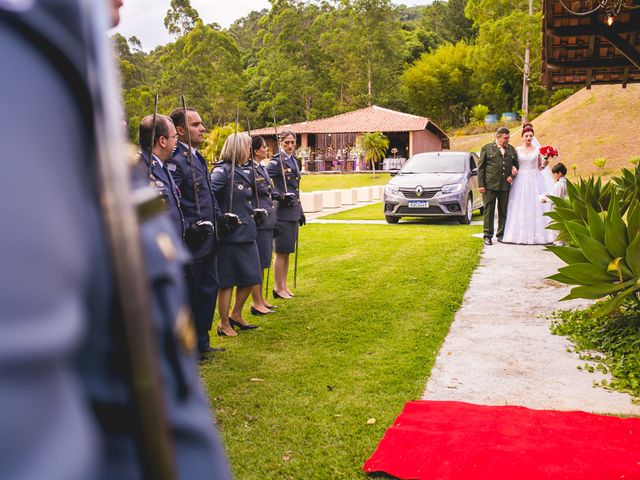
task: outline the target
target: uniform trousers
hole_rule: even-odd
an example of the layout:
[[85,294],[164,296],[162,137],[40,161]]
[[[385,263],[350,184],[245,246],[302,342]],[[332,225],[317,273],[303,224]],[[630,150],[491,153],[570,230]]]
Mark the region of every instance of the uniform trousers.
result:
[[487,190],[483,193],[484,213],[484,223],[483,236],[486,238],[492,238],[494,233],[494,215],[496,204],[497,202],[498,210],[498,227],[496,236],[499,238],[503,238],[507,212],[507,205],[509,197],[509,190]]
[[198,348],[199,352],[205,352],[210,347],[209,338],[209,331],[212,325],[219,285],[218,280],[216,257],[214,252],[204,257],[192,260],[190,264],[186,267],[188,288],[189,292],[189,299],[193,315],[197,338]]

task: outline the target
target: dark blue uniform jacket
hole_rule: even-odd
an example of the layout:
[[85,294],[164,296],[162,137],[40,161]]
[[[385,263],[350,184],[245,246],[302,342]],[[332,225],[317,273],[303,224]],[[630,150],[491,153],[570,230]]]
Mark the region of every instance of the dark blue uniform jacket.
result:
[[182,238],[184,231],[184,221],[182,212],[180,208],[180,192],[166,166],[163,168],[159,160],[154,156],[151,162],[149,159],[149,152],[143,151],[139,153],[139,161],[143,163],[147,170],[150,184],[158,193],[161,197],[166,205],[179,237]]
[[[267,170],[273,182],[276,193],[281,195],[285,195],[285,190],[289,193],[294,193],[298,200],[293,206],[284,206],[277,202],[276,207],[276,216],[279,221],[298,221],[302,215],[302,208],[299,199],[299,184],[301,176],[296,160],[292,158],[281,152],[270,160]],[[285,181],[283,181],[283,170],[286,181],[286,190],[285,187]]]
[[273,184],[267,171],[263,166],[258,163],[255,164],[256,176],[256,182],[258,207],[267,211],[268,215],[266,219],[261,225],[257,226],[258,230],[266,230],[273,229],[276,223],[276,214],[274,201],[272,200]]
[[[233,197],[231,213],[238,215],[241,223],[230,233],[221,233],[220,242],[248,242],[255,241],[257,237],[257,229],[253,217],[252,190],[253,181],[251,169],[248,164],[243,166],[236,166],[233,187]],[[211,176],[212,188],[219,206],[223,214],[229,212],[229,193],[231,173],[231,165],[226,162],[219,162],[214,167]]]
[[[185,227],[199,220],[211,221],[216,226],[216,213],[217,207],[215,199],[211,192],[208,169],[205,159],[197,151],[193,158],[196,186],[194,190],[191,164],[187,147],[183,143],[178,143],[171,159],[167,161],[167,166],[181,194],[181,207],[184,218]],[[211,253],[215,247],[215,235],[211,235],[208,240],[201,245],[196,250],[191,252],[194,259],[202,258]],[[197,190],[200,210],[200,215],[198,215],[195,198],[195,191]]]

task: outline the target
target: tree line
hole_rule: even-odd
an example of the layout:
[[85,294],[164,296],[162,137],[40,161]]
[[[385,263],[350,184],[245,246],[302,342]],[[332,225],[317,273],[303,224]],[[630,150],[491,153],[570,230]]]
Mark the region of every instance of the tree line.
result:
[[[233,120],[237,110],[257,128],[273,124],[273,111],[279,123],[299,122],[333,115],[375,104],[428,117],[444,128],[459,126],[468,122],[471,109],[478,104],[486,105],[491,112],[519,111],[521,105],[525,47],[529,45],[531,53],[531,82],[529,103],[533,112],[545,110],[553,100],[540,84],[541,52],[541,0],[435,0],[431,5],[410,7],[393,5],[390,0],[270,0],[271,8],[252,12],[225,29],[216,24],[205,24],[188,0],[172,0],[164,24],[176,40],[145,53],[137,37],[113,36],[122,75],[124,100],[130,137],[134,141],[139,119],[151,110],[155,93],[160,93],[160,108],[168,111],[177,105],[180,93],[201,113],[209,126],[224,125]],[[527,13],[532,1],[532,14]]]

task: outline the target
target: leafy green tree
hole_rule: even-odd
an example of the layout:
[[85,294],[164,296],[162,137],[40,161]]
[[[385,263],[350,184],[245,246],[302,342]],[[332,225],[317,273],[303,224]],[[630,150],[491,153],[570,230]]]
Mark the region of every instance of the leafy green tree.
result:
[[[200,149],[201,154],[203,155],[210,167],[217,162],[224,143],[229,136],[235,132],[235,122],[224,125],[213,125],[206,135],[206,139],[204,144]],[[243,131],[242,127],[239,127],[239,131]]]
[[469,43],[474,39],[477,34],[477,29],[473,26],[473,22],[465,16],[465,8],[468,0],[437,0],[424,8],[420,24],[425,31],[431,31],[445,42],[456,43],[463,40]]
[[164,24],[170,34],[179,37],[183,36],[192,30],[200,19],[198,13],[191,5],[189,0],[171,0],[170,7],[164,19]]
[[[480,87],[479,101],[492,107],[492,111],[503,111],[520,108],[522,102],[523,80],[532,87],[532,98],[543,94],[541,88],[536,80],[540,78],[542,29],[541,28],[541,0],[532,0],[532,15],[529,14],[529,0],[468,0],[465,13],[472,20],[479,31],[475,46],[472,65],[477,74]],[[525,55],[528,47],[531,54],[530,59]]]
[[384,159],[389,145],[389,140],[382,132],[372,132],[368,133],[362,133],[357,142],[358,147],[365,152],[365,160],[371,163],[374,178],[376,173],[375,166],[376,162]]
[[160,94],[160,104],[165,110],[170,110],[179,105],[180,95],[185,95],[188,104],[197,108],[206,124],[212,122],[212,118],[230,119],[235,117],[236,109],[240,107],[243,112],[242,89],[244,78],[240,53],[234,40],[228,33],[217,31],[200,21],[190,32],[172,43],[153,53],[155,83]]
[[400,99],[397,94],[398,80],[404,66],[401,23],[397,21],[394,8],[388,0],[364,0],[350,1],[335,1],[336,7],[329,15],[325,23],[328,27],[323,34],[321,40],[326,58],[332,59],[329,70],[335,94],[338,100],[333,114],[373,104],[380,104],[391,107],[397,107]]
[[402,77],[402,89],[410,110],[414,113],[432,118],[440,125],[447,127],[462,125],[466,120],[464,112],[475,103],[473,91],[473,72],[468,65],[472,48],[464,42],[460,42],[456,45],[446,44],[430,54],[426,54],[411,67],[406,70]]

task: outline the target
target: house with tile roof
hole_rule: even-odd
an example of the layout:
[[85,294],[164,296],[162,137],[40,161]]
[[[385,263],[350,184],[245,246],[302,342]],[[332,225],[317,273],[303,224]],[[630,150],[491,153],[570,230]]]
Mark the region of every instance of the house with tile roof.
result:
[[[428,118],[392,110],[375,105],[330,117],[310,121],[278,126],[278,131],[290,130],[298,134],[298,147],[311,153],[307,161],[306,170],[314,171],[331,170],[352,170],[356,168],[351,152],[361,134],[369,132],[383,132],[389,140],[388,157],[408,158],[417,153],[449,149],[449,138],[445,132]],[[275,131],[273,126],[252,131],[252,135],[264,136],[272,152],[275,147]]]

